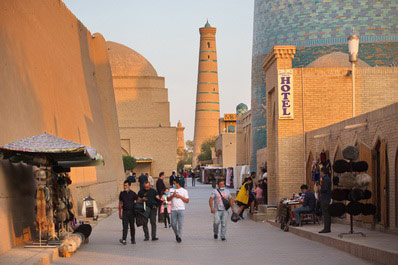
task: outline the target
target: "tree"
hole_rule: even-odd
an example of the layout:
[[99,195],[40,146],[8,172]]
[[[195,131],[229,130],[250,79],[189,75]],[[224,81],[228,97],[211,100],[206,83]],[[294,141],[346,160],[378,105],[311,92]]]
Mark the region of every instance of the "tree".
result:
[[123,163],[124,169],[125,171],[132,170],[136,167],[136,159],[134,157],[130,156],[123,156]]
[[215,135],[214,137],[210,138],[202,143],[201,148],[201,152],[198,156],[198,160],[201,161],[207,161],[212,160],[212,155],[211,148],[213,148],[215,147],[216,137]]
[[192,164],[192,152],[190,152],[186,150],[184,150],[183,153],[182,159],[178,162],[177,166],[177,170],[180,172],[182,169],[183,171],[184,166],[188,164]]
[[187,140],[186,143],[186,147],[188,152],[193,152],[194,145],[192,140]]

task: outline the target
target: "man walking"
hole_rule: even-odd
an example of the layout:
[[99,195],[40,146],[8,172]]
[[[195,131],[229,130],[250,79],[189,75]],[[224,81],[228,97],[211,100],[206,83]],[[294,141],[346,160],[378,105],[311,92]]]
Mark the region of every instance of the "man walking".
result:
[[222,197],[228,200],[231,207],[232,212],[234,213],[234,209],[232,197],[229,191],[225,187],[225,181],[221,179],[218,182],[218,189],[213,189],[209,200],[209,204],[211,212],[214,216],[213,230],[214,232],[214,239],[218,239],[219,226],[221,222],[221,239],[222,241],[226,240],[226,229],[228,217],[228,212],[225,208]]
[[126,246],[126,241],[128,229],[129,224],[130,226],[131,243],[135,245],[135,234],[134,217],[135,219],[134,210],[134,204],[138,197],[136,193],[129,188],[131,188],[131,184],[127,179],[124,183],[124,191],[120,192],[119,199],[119,218],[122,219],[123,231],[122,238],[119,242]]
[[192,187],[195,187],[196,182],[195,184],[196,179],[195,178],[196,176],[194,171],[190,171],[190,175],[192,179]]
[[[151,231],[152,241],[155,241],[159,239],[156,236],[156,220],[157,212],[156,199],[159,199],[159,197],[156,190],[152,188],[148,180],[144,184],[143,189],[138,192],[138,200],[139,202],[144,201],[146,202],[146,207],[150,208],[150,212],[149,219],[151,226]],[[143,228],[145,236],[144,242],[149,240],[148,219],[144,225],[143,223]]]
[[189,203],[188,191],[181,187],[180,179],[176,179],[174,182],[173,188],[170,189],[170,196],[168,197],[168,201],[171,201],[171,224],[174,232],[176,236],[176,241],[181,244],[182,238],[183,224],[185,212],[185,204]]
[[321,171],[321,178],[320,201],[322,213],[324,224],[324,229],[318,233],[330,233],[331,231],[331,217],[328,210],[330,204],[331,196],[331,181],[326,168],[322,168]]
[[164,172],[160,172],[159,175],[159,177],[156,183],[156,189],[158,193],[159,196],[162,196],[165,189],[166,188],[164,182]]

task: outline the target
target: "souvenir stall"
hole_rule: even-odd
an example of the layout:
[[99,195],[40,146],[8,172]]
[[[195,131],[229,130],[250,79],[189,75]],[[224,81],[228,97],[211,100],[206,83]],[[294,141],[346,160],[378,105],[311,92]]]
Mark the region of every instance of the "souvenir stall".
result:
[[31,244],[24,247],[53,247],[61,244],[60,239],[71,237],[70,234],[77,233],[81,234],[73,236],[82,239],[87,239],[91,232],[91,228],[82,226],[79,231],[84,229],[84,233],[76,232],[77,227],[76,223],[76,205],[73,199],[69,186],[72,182],[70,175],[70,167],[78,167],[104,165],[104,162],[101,155],[93,148],[76,143],[48,134],[43,134],[13,142],[0,147],[0,155],[1,159],[7,159],[12,163],[17,163],[22,162],[33,166],[36,183],[35,202],[35,226],[38,234]]
[[354,217],[361,215],[364,216],[375,216],[377,208],[371,201],[372,193],[369,189],[372,179],[367,173],[369,167],[367,161],[357,161],[360,156],[360,153],[358,148],[354,146],[348,146],[342,152],[344,159],[337,160],[333,165],[333,171],[337,174],[333,179],[335,189],[333,189],[331,195],[333,202],[329,207],[329,211],[332,217],[340,217],[347,213],[350,217],[350,229],[348,232],[338,234],[341,238],[346,235],[358,234],[364,236],[366,235],[361,232],[355,232],[353,226]]

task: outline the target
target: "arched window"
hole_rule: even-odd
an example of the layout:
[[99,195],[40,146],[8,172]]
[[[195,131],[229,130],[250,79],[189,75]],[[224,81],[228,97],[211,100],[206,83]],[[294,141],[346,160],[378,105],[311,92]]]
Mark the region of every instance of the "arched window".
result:
[[208,48],[210,48],[210,42],[207,43]]

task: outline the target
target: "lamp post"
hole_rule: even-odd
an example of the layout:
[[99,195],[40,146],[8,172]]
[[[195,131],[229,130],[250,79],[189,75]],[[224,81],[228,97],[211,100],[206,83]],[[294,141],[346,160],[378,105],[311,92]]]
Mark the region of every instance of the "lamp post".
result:
[[348,37],[349,62],[350,60],[352,67],[352,115],[354,118],[355,114],[355,96],[356,98],[355,91],[355,62],[356,64],[358,58],[359,42],[359,37],[353,33]]

